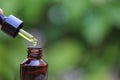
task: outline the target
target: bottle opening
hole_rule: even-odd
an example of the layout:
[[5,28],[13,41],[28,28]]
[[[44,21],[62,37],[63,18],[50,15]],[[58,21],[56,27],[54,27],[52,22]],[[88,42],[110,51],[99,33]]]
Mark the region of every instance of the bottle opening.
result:
[[37,58],[41,57],[42,55],[42,48],[36,47],[28,47],[28,57]]

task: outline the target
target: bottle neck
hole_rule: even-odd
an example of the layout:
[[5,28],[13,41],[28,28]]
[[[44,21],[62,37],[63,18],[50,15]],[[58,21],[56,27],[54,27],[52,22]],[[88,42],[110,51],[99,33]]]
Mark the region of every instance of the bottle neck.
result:
[[41,59],[42,57],[42,49],[40,48],[33,47],[29,47],[28,49],[28,53],[27,57],[30,59]]

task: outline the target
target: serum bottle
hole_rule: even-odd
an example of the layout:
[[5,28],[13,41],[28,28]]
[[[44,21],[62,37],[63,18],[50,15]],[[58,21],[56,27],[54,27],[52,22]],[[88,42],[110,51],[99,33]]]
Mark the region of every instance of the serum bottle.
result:
[[42,48],[34,47],[29,47],[27,52],[28,52],[27,58],[20,64],[20,80],[47,80],[48,74],[47,70],[48,72],[48,65],[42,58]]

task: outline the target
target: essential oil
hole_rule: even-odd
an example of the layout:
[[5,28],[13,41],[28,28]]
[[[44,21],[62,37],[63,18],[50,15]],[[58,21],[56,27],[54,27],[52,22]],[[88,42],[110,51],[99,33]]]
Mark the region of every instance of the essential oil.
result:
[[25,31],[22,29],[20,29],[18,34],[22,37],[29,41],[33,43],[33,46],[36,46],[37,44],[37,39],[29,33]]
[[33,45],[34,47],[37,46],[37,41],[36,37],[33,41]]
[[48,65],[42,58],[42,49],[40,48],[33,47],[29,47],[28,49],[28,53],[27,57],[20,65],[20,80],[47,80],[47,75],[48,71],[47,73],[48,69]]

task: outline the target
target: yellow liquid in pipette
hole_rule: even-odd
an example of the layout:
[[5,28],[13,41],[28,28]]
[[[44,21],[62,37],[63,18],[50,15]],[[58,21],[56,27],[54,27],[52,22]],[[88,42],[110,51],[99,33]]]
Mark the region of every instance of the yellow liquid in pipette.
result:
[[27,32],[22,29],[21,28],[18,34],[20,35],[20,36],[33,43],[33,46],[36,46],[37,44],[37,39],[33,36]]

